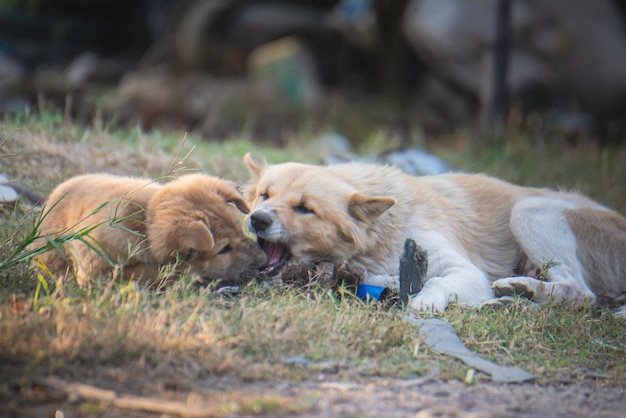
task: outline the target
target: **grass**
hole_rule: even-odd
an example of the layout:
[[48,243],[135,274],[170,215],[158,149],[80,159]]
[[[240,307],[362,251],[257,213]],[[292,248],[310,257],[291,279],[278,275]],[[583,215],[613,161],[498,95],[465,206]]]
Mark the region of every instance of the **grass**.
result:
[[536,135],[520,132],[513,132],[497,135],[482,135],[475,131],[468,130],[455,133],[435,144],[433,151],[443,157],[453,165],[469,172],[484,172],[518,184],[537,187],[547,187],[579,191],[616,210],[622,214],[626,213],[626,195],[623,188],[626,183],[626,168],[623,163],[626,157],[626,145],[606,147],[600,147],[596,142],[583,139],[570,139],[554,134]]
[[[284,380],[293,382],[329,374],[334,379],[360,380],[370,377],[407,378],[426,375],[441,368],[440,378],[465,380],[469,372],[464,364],[428,350],[421,342],[417,328],[400,320],[402,310],[395,306],[365,304],[347,291],[339,296],[321,288],[308,289],[248,287],[236,299],[216,295],[210,288],[197,290],[186,277],[157,292],[130,282],[101,283],[86,291],[70,280],[38,276],[28,268],[26,245],[36,231],[39,212],[21,203],[14,209],[0,208],[0,281],[0,362],[13,366],[1,373],[0,398],[39,376],[54,374],[77,380],[96,380],[103,386],[121,386],[129,392],[158,393],[168,389],[181,392],[198,390],[198,383],[226,375],[242,381]],[[235,136],[224,142],[205,141],[190,135],[108,127],[100,122],[83,128],[53,113],[6,117],[0,130],[0,172],[43,193],[74,174],[92,171],[159,177],[175,171],[201,170],[243,183],[248,179],[241,156],[251,150],[273,162],[292,160],[319,162],[313,133],[296,134],[297,141],[280,147]],[[497,363],[519,366],[538,375],[539,383],[588,380],[607,385],[626,385],[626,333],[623,320],[613,318],[607,310],[567,306],[531,309],[519,300],[506,310],[492,311],[453,307],[441,316],[451,322],[468,348]],[[458,131],[428,146],[461,170],[486,172],[524,185],[576,188],[625,214],[626,146],[603,149],[589,141],[571,141],[556,135],[532,136],[517,131],[499,136],[484,136],[470,130]],[[285,400],[261,397],[254,399],[224,399],[221,412],[277,414],[308,406],[283,404]],[[400,143],[380,130],[356,146],[361,153],[373,152],[386,143]],[[485,378],[478,373],[473,381]]]
[[623,361],[626,348],[622,321],[617,321],[607,309],[595,309],[575,307],[565,304],[555,307],[543,307],[536,309],[528,309],[521,301],[514,308],[497,312],[486,312],[479,310],[468,311],[459,309],[446,313],[445,317],[451,322],[460,335],[465,336],[464,341],[468,347],[501,364],[514,364],[531,370],[538,375],[541,382],[560,381],[576,381],[593,378],[618,384],[624,384],[626,373],[626,368]]

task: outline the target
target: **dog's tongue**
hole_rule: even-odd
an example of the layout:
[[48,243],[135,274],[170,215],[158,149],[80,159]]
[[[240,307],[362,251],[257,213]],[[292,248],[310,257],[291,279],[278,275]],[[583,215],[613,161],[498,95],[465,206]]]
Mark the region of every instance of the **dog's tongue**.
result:
[[283,255],[284,251],[282,246],[278,244],[269,242],[266,247],[266,252],[268,259],[268,265],[272,266],[280,262]]

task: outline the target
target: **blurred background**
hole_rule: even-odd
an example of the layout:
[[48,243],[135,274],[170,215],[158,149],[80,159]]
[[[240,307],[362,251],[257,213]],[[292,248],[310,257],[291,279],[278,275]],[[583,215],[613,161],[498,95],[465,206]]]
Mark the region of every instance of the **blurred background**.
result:
[[118,125],[140,124],[143,129],[169,129],[193,131],[205,139],[218,140],[246,129],[257,137],[278,143],[305,125],[317,130],[329,126],[352,141],[382,126],[408,140],[416,135],[430,142],[463,126],[557,132],[575,141],[623,142],[626,95],[626,0],[287,0],[283,1],[257,0],[0,0],[0,114],[57,108],[76,121],[91,122],[96,116]]

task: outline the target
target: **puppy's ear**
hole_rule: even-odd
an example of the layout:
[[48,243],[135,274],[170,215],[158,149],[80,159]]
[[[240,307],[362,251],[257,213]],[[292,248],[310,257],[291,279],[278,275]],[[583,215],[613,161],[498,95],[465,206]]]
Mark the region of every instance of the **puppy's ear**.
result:
[[199,220],[191,222],[184,227],[181,232],[181,254],[180,254],[184,261],[192,261],[198,253],[206,253],[211,251],[215,245],[213,234],[206,223]]
[[264,160],[260,160],[254,156],[249,152],[244,156],[244,161],[253,180],[258,179],[267,166],[267,164]]
[[245,214],[249,214],[249,209],[244,199],[240,189],[236,183],[229,181],[224,180],[218,184],[217,193],[223,197],[226,202],[234,204],[237,209],[241,212]]
[[348,211],[350,215],[359,220],[365,222],[373,222],[396,203],[396,199],[389,197],[372,197],[364,195],[361,192],[357,192],[350,196],[348,203]]
[[197,256],[199,252],[209,252],[214,248],[215,244],[214,237],[207,224],[201,220],[195,220],[182,225],[148,225],[148,234],[152,254],[157,263],[163,264],[169,262],[177,254],[185,261],[191,261]]

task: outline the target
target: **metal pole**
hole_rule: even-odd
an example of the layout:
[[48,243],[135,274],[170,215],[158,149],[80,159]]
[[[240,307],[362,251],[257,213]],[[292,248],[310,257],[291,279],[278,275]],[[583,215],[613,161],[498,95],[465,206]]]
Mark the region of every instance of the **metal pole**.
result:
[[507,83],[509,44],[510,0],[496,0],[495,35],[493,69],[493,91],[494,93],[491,114],[492,123],[497,125],[504,124],[509,110],[509,96]]

